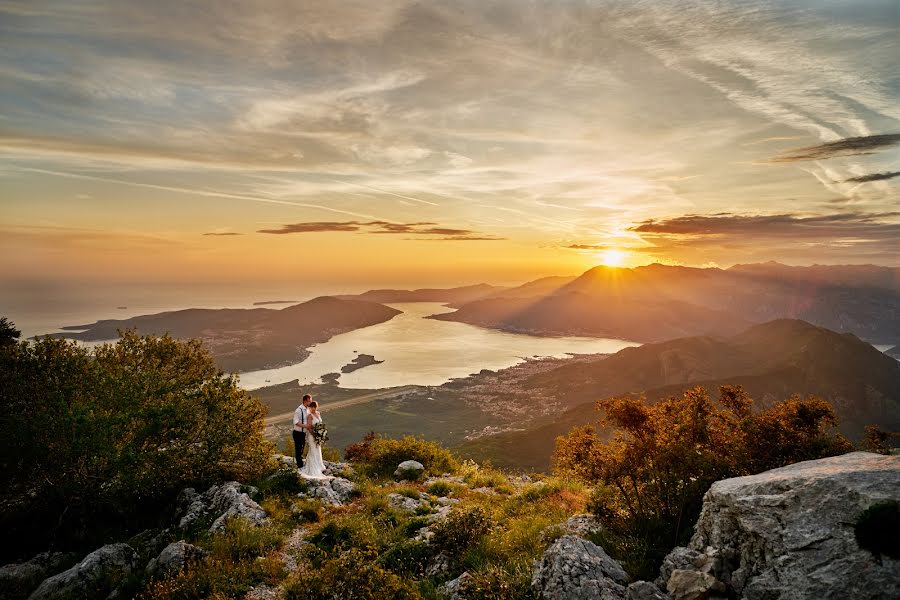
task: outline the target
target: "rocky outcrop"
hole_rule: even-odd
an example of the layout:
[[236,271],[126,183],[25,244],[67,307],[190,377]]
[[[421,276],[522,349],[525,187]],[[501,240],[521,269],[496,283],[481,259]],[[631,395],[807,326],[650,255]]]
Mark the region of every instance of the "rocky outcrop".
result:
[[394,473],[394,477],[404,480],[409,480],[414,481],[419,479],[424,473],[425,468],[423,464],[414,460],[407,460],[400,463]]
[[328,479],[311,479],[307,481],[308,485],[308,491],[297,495],[300,497],[307,497],[319,499],[323,504],[331,506],[340,506],[351,501],[355,492],[355,485],[350,481],[346,479],[336,477]]
[[625,600],[671,600],[671,596],[660,589],[652,583],[645,581],[637,581],[629,585],[626,589]]
[[11,599],[26,598],[43,580],[68,568],[78,561],[78,555],[73,553],[53,552],[43,552],[24,562],[11,564],[0,567],[0,588],[3,592],[3,597]]
[[531,587],[537,597],[546,600],[586,600],[590,599],[611,600],[624,600],[628,577],[621,565],[609,556],[604,549],[588,541],[574,535],[566,535],[555,541],[544,554],[533,572]]
[[107,597],[138,568],[138,554],[130,545],[118,543],[104,546],[88,555],[79,563],[67,570],[44,580],[30,596],[28,600],[55,600],[59,599]]
[[[224,531],[227,521],[233,518],[240,517],[257,526],[263,525],[267,520],[266,512],[243,490],[240,483],[234,481],[211,487],[200,495],[192,488],[187,488],[181,492],[178,500],[180,507],[179,529],[186,530],[213,520],[208,530],[212,533]],[[254,493],[255,488],[247,488],[249,492]]]
[[158,556],[150,561],[146,568],[147,575],[157,577],[163,577],[177,573],[184,569],[189,563],[200,560],[207,555],[206,551],[198,547],[181,540],[170,544],[163,549]]
[[561,525],[562,530],[570,534],[583,537],[601,532],[603,527],[600,521],[596,516],[589,514],[576,514],[569,518],[566,522]]
[[900,499],[900,457],[855,452],[841,456],[803,462],[751,476],[729,479],[714,483],[704,498],[704,505],[688,548],[678,548],[666,558],[659,580],[676,600],[722,597],[738,597],[750,600],[766,600],[780,598],[830,600],[851,598],[858,600],[900,597],[900,562],[885,556],[877,558],[857,544],[854,532],[854,522],[866,508],[882,501]]
[[440,590],[441,597],[446,598],[446,600],[466,600],[465,587],[471,578],[468,572],[464,572],[458,577],[448,582],[441,587]]

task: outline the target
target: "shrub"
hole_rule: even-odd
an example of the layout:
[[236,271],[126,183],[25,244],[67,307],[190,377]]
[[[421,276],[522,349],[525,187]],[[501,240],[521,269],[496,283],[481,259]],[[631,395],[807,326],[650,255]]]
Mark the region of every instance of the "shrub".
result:
[[424,467],[427,474],[437,475],[456,470],[458,463],[452,453],[435,442],[428,441],[411,436],[407,436],[401,439],[384,438],[369,434],[363,441],[348,447],[345,453],[346,458],[364,467],[367,472],[376,477],[391,477],[401,462],[408,460],[419,461]]
[[58,541],[67,537],[100,538],[110,531],[154,516],[166,500],[188,485],[200,486],[223,478],[249,480],[265,472],[272,447],[263,437],[264,406],[239,387],[235,378],[222,373],[199,341],[181,342],[168,337],[141,336],[126,331],[115,344],[105,344],[89,350],[69,341],[47,338],[0,347],[0,486],[5,490],[0,505],[0,525],[9,536],[18,536],[40,547],[51,535]]
[[271,526],[257,526],[241,518],[233,518],[227,522],[224,532],[210,537],[198,543],[209,550],[213,556],[234,561],[249,558],[256,558],[275,548],[281,543],[282,535],[277,529]]
[[352,515],[329,521],[322,526],[317,532],[309,537],[308,541],[328,555],[334,555],[353,548],[362,549],[377,549],[377,541],[378,535],[372,522],[364,517]]
[[885,555],[895,560],[900,559],[900,501],[892,500],[874,504],[865,510],[857,519],[854,530],[856,539],[859,546],[869,551],[877,557]]
[[893,439],[900,436],[897,432],[886,432],[876,425],[869,425],[865,427],[865,431],[861,446],[863,450],[884,455],[890,455],[893,447]]
[[436,481],[427,488],[428,493],[434,496],[445,497],[450,495],[454,491],[454,487],[449,482],[443,481]]
[[353,549],[344,552],[334,559],[323,562],[319,568],[300,571],[299,577],[285,585],[285,600],[331,600],[335,598],[351,598],[361,600],[416,599],[421,597],[415,588],[395,574],[380,567],[377,562],[377,554]]
[[718,401],[713,401],[702,386],[648,406],[643,398],[621,397],[599,401],[598,406],[606,412],[604,424],[618,429],[612,440],[604,443],[590,427],[576,428],[568,436],[558,438],[554,460],[557,472],[596,486],[592,506],[620,548],[618,559],[641,568],[632,575],[651,580],[663,557],[673,546],[686,544],[701,509],[703,496],[714,480],[754,473],[803,460],[825,457],[848,451],[851,447],[846,439],[830,431],[836,422],[832,407],[820,399],[792,397],[758,413],[752,412],[752,401],[740,387],[722,386]]
[[292,509],[292,513],[296,519],[302,522],[309,522],[313,523],[321,521],[324,511],[321,504],[318,500],[308,499],[302,499],[294,503]]
[[491,565],[471,573],[469,578],[465,582],[460,591],[466,597],[476,598],[486,600],[517,600],[530,597],[530,591],[531,569],[526,565],[517,563],[507,568],[497,565]]
[[424,572],[433,553],[431,547],[423,542],[412,540],[402,540],[380,555],[378,559],[378,565],[403,577],[417,577]]
[[478,506],[474,506],[451,511],[447,518],[435,525],[433,529],[434,535],[433,542],[435,546],[453,556],[459,556],[470,547],[480,542],[490,532],[494,525],[493,521],[484,509]]

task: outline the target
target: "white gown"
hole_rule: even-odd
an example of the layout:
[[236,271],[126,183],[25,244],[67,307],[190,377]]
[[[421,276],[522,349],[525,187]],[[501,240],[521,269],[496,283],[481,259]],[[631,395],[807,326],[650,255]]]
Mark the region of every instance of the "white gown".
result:
[[[333,478],[324,474],[325,466],[322,455],[322,449],[320,445],[316,443],[314,437],[311,432],[307,432],[306,437],[306,443],[308,451],[303,468],[299,472],[304,478],[313,479],[330,479]],[[320,415],[309,415],[312,419],[312,426],[323,421]]]

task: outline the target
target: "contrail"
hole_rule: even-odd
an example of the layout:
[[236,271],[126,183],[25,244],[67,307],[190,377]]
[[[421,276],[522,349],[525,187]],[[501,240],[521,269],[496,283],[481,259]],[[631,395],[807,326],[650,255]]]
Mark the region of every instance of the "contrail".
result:
[[129,181],[112,178],[27,167],[21,167],[15,166],[14,170],[40,173],[55,176],[104,182],[189,194],[199,195],[209,197],[216,197],[236,199],[264,203],[297,207],[317,209],[355,217],[376,220],[384,220],[377,216],[349,211],[320,205],[281,200],[259,196],[254,196],[207,190],[202,190]]
[[440,204],[405,195],[399,194],[373,187],[368,185],[352,182],[343,181],[335,179],[331,180],[335,182],[346,185],[356,186],[374,191],[382,194],[386,194],[420,203],[422,204],[434,206],[440,206]]

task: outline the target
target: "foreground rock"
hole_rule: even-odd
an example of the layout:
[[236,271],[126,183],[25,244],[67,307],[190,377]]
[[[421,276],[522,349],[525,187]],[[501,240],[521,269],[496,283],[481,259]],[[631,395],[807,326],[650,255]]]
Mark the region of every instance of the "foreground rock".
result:
[[45,579],[70,567],[78,561],[78,555],[73,553],[53,552],[42,552],[26,562],[10,564],[0,567],[0,589],[3,593],[3,597],[12,599],[25,598]]
[[620,564],[613,559],[600,547],[577,536],[567,535],[558,539],[544,554],[535,568],[532,578],[531,587],[537,597],[548,600],[624,600],[628,576]]
[[158,556],[150,561],[146,568],[146,573],[151,576],[160,577],[176,574],[186,567],[189,563],[200,560],[207,555],[207,552],[198,547],[181,540],[168,545],[162,550]]
[[[198,494],[193,488],[187,488],[181,492],[179,499],[181,517],[179,523],[179,528],[185,530],[207,522],[211,519],[213,524],[208,528],[211,533],[216,533],[224,531],[227,521],[233,518],[240,517],[257,526],[265,524],[267,520],[267,516],[264,510],[251,498],[247,492],[242,491],[242,484],[233,481],[220,485],[211,487],[202,494]],[[247,488],[252,494],[256,488]]]
[[884,556],[879,559],[857,545],[853,524],[865,509],[879,502],[900,499],[900,457],[855,452],[841,456],[799,463],[752,476],[729,479],[714,483],[705,497],[702,512],[688,548],[677,548],[666,558],[658,583],[664,585],[676,600],[692,598],[735,597],[757,600],[782,598],[819,600],[900,598],[900,562]]
[[51,600],[77,598],[103,598],[114,592],[138,567],[138,553],[124,542],[105,546],[89,554],[79,563],[67,570],[44,580],[30,596],[28,600]]
[[305,497],[316,498],[322,501],[323,504],[333,506],[340,506],[351,501],[355,492],[355,485],[350,481],[343,478],[336,477],[329,479],[313,479],[307,480],[308,488],[307,492],[298,494],[298,497]]

